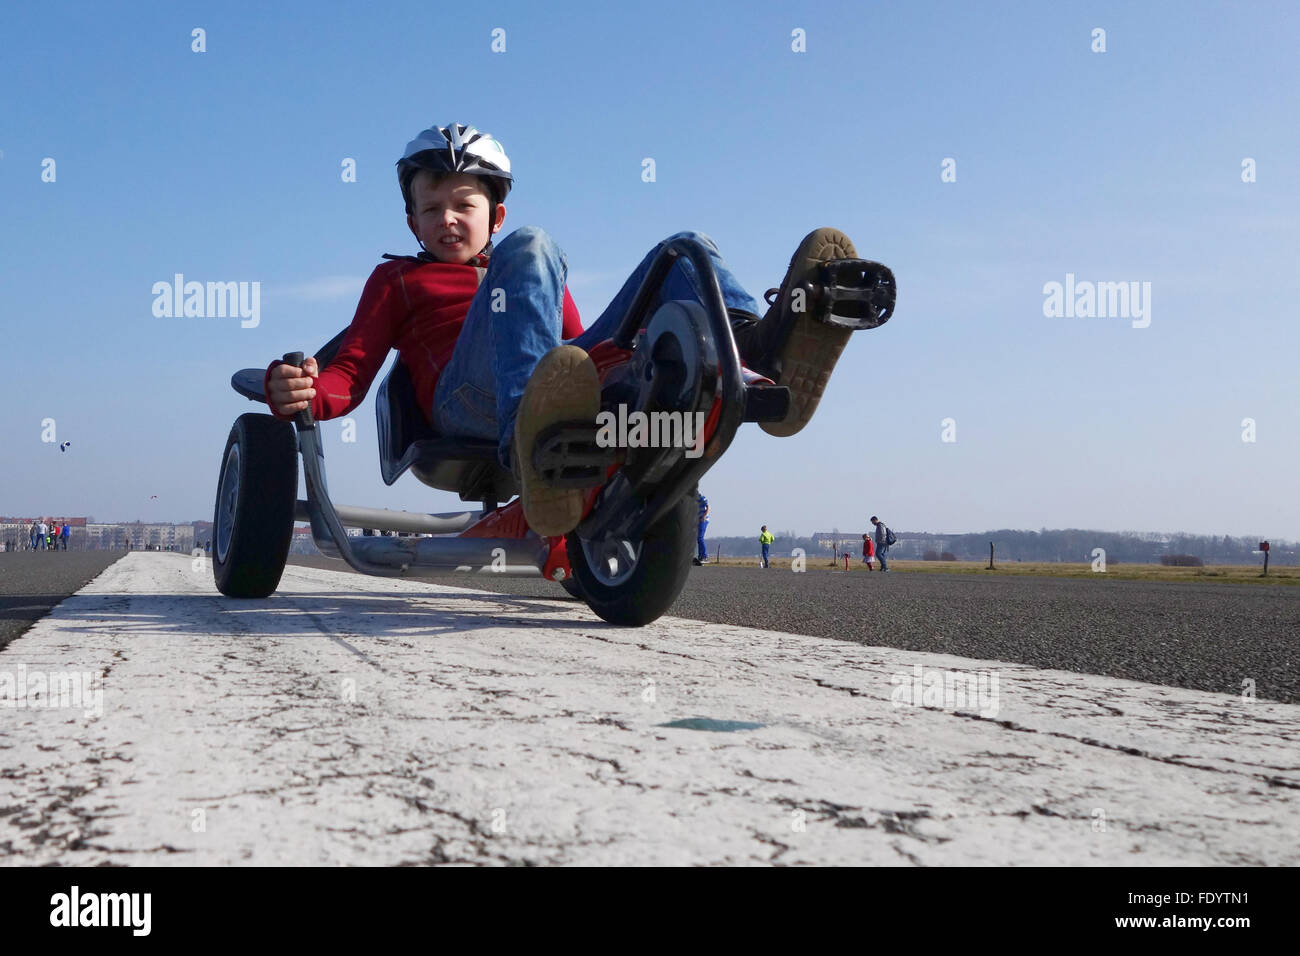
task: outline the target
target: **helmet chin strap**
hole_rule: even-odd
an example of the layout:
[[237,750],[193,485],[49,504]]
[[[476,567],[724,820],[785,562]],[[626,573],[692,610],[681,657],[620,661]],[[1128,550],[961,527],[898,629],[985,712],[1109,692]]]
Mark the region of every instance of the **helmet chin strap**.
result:
[[[416,235],[417,241],[423,253],[433,259],[438,259],[427,248],[420,237]],[[489,253],[492,249],[492,240],[489,238],[485,245],[476,255],[481,255]]]
[[484,247],[479,251],[478,255],[482,255],[486,252],[490,252],[492,248],[492,242],[493,228],[495,224],[498,204],[494,198],[490,203],[489,214],[489,221],[488,238]]

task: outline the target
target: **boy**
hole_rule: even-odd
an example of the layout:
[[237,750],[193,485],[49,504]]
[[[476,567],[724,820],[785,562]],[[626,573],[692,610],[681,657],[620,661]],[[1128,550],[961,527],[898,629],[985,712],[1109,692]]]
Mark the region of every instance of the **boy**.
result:
[[[342,417],[361,403],[390,349],[396,346],[412,380],[423,414],[440,434],[496,439],[499,459],[519,476],[523,509],[529,526],[541,536],[560,536],[575,528],[582,516],[584,490],[549,487],[531,464],[536,437],[553,423],[595,418],[600,410],[599,376],[585,350],[610,336],[629,306],[658,249],[648,254],[597,322],[584,332],[566,286],[567,264],[558,246],[541,229],[521,227],[493,249],[490,238],[501,230],[507,213],[504,201],[513,181],[509,159],[499,142],[471,127],[456,124],[427,129],[408,145],[397,166],[410,229],[423,249],[419,256],[395,257],[374,269],[337,354],[323,371],[313,356],[299,368],[272,362],[265,379],[267,402],[276,417],[287,418],[310,406],[317,420]],[[815,321],[792,291],[826,259],[857,257],[851,242],[835,230],[818,229],[800,244],[781,288],[768,291],[771,307],[760,321],[756,304],[731,274],[711,240],[690,232],[710,250],[744,364],[792,390],[790,410],[784,421],[760,425],[773,435],[793,435],[810,420],[835,362],[851,331]],[[658,300],[701,299],[690,262],[678,261],[666,279]]]

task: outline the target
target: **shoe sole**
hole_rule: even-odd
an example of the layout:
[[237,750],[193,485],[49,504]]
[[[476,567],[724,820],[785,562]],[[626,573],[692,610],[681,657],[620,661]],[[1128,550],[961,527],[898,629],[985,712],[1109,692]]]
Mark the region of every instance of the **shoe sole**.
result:
[[522,507],[528,526],[539,535],[553,537],[567,534],[581,521],[586,491],[580,488],[558,488],[547,485],[533,465],[532,458],[537,436],[548,427],[565,421],[588,421],[594,424],[600,409],[600,381],[595,365],[584,350],[575,346],[567,345],[557,347],[544,355],[529,379],[516,417],[515,444],[519,460]]
[[[782,370],[779,384],[790,389],[790,406],[786,418],[779,422],[760,422],[760,428],[775,437],[788,437],[801,431],[813,417],[839,357],[852,334],[852,330],[829,325],[814,318],[810,311],[799,316],[780,352]],[[824,227],[810,234],[794,253],[786,282],[792,287],[807,279],[815,278],[818,265],[827,259],[858,258],[854,245],[844,233]],[[787,296],[787,288],[782,288],[780,302]]]

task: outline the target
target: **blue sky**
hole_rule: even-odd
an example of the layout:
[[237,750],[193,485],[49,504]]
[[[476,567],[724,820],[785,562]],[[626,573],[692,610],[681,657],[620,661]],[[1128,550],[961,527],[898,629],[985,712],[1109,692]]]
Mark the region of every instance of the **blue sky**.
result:
[[[834,225],[898,274],[898,312],[884,328],[854,335],[814,422],[799,436],[778,441],[749,425],[706,479],[717,534],[862,526],[873,512],[902,529],[945,531],[1069,526],[1300,538],[1297,287],[1300,283],[1300,97],[1294,47],[1300,9],[1290,4],[1140,3],[748,3],[388,5],[317,4],[47,4],[10,6],[0,47],[0,323],[4,336],[0,514],[88,514],[105,521],[210,519],[221,450],[232,419],[254,408],[227,387],[230,372],[299,348],[311,352],[350,321],[361,285],[383,252],[412,252],[392,167],[406,141],[430,124],[469,121],[504,141],[518,174],[505,228],[540,224],[566,249],[572,294],[590,324],[652,244],[681,228],[710,233],[754,296],[779,282],[794,246],[812,227]],[[379,479],[371,398],[355,414],[356,444],[326,429],[330,486],[338,502],[433,511],[459,506],[408,477],[390,490]],[[191,280],[261,282],[261,324],[248,329],[232,318],[155,318],[151,286],[179,272]],[[1078,280],[1151,282],[1151,326],[1135,329],[1126,318],[1045,318],[1043,285]],[[41,440],[46,417],[70,450]],[[207,52],[191,52],[192,29],[205,29]],[[641,181],[642,158],[655,158],[657,181]],[[956,419],[956,442],[941,442],[942,419]],[[341,182],[343,159],[356,160],[357,182]],[[956,160],[957,182],[940,182],[946,157]],[[1244,158],[1255,159],[1257,182],[1241,182]],[[1096,27],[1106,30],[1106,53],[1091,52]],[[493,29],[505,29],[506,52],[491,51]],[[1255,419],[1256,441],[1242,442],[1242,419]],[[806,31],[806,52],[791,51],[793,29]],[[44,159],[55,160],[55,182],[42,182]]]

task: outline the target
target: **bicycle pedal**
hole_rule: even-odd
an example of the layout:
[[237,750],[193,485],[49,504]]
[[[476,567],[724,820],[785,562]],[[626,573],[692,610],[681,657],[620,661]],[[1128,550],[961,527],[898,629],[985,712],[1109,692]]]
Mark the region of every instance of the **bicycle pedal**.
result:
[[892,271],[881,263],[861,259],[834,259],[821,264],[817,282],[812,290],[814,302],[817,308],[816,318],[824,323],[854,330],[875,328],[883,324],[892,316],[896,300],[896,282]]
[[767,385],[769,386],[753,385],[745,387],[744,393],[745,397],[744,411],[741,421],[746,422],[772,422],[783,421],[788,413],[790,402],[790,389],[785,386]]
[[600,446],[597,442],[597,427],[589,422],[574,423],[559,423],[545,429],[538,435],[532,457],[533,466],[547,485],[564,488],[584,488],[597,487],[603,484],[609,467],[617,462],[618,448]]

